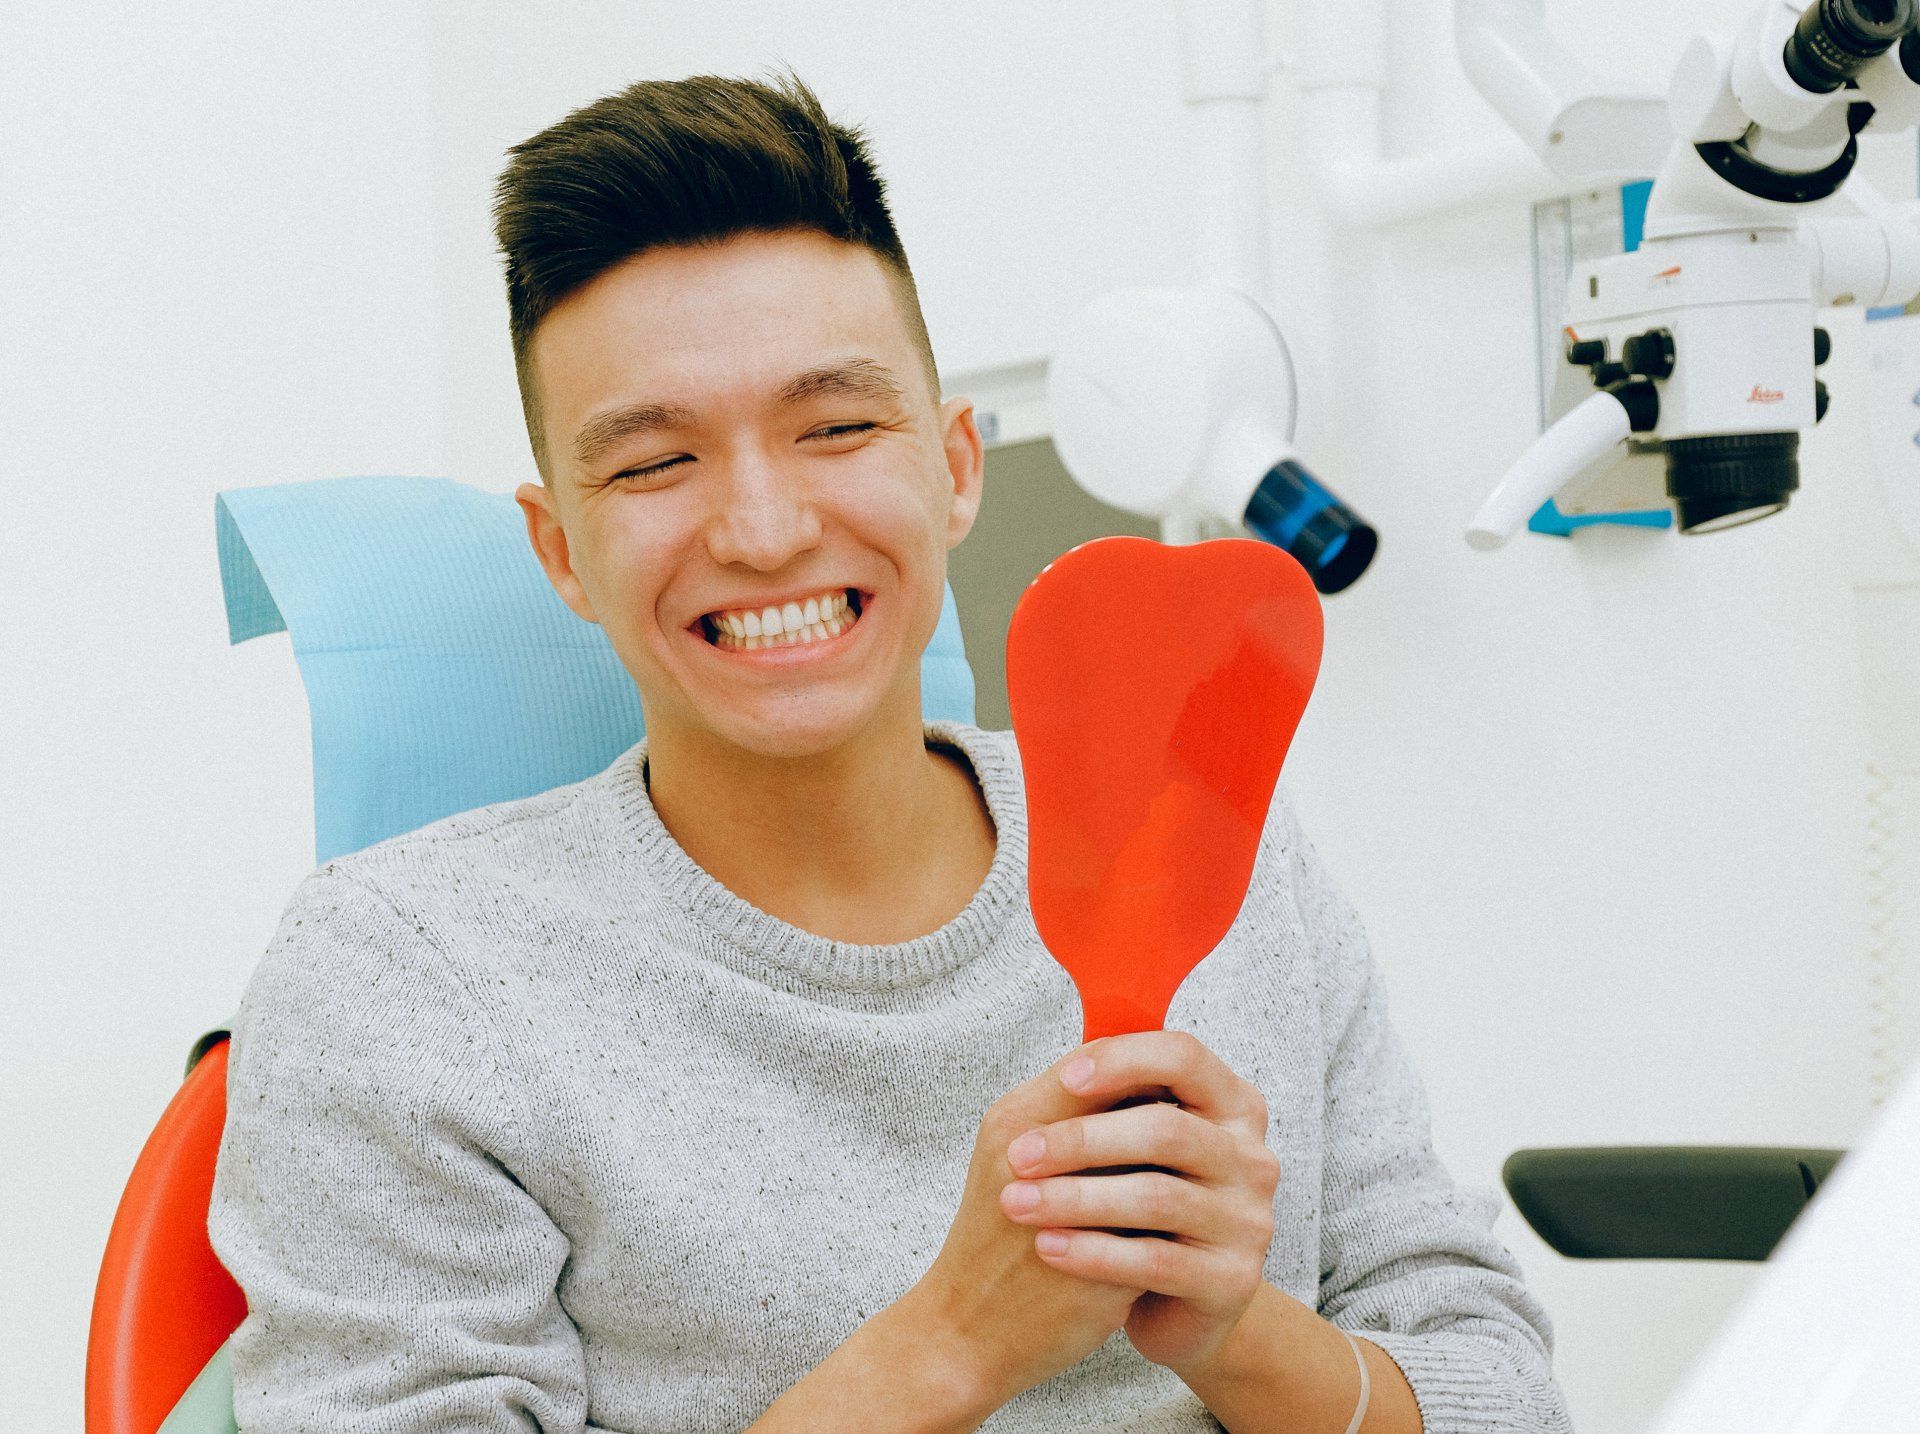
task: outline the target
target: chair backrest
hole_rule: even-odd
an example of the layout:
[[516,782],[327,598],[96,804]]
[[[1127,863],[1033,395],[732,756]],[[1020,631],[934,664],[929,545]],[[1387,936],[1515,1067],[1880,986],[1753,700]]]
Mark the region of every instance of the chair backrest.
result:
[[224,1121],[227,1042],[219,1041],[195,1063],[155,1127],[133,1168],[107,1241],[91,1317],[87,1355],[85,1413],[87,1434],[155,1434],[246,1313],[243,1293],[212,1252],[206,1224],[217,1152]]
[[[216,497],[216,538],[231,643],[285,629],[307,688],[312,729],[316,864],[463,810],[526,796],[592,776],[640,738],[644,730],[636,689],[599,626],[578,619],[553,591],[527,540],[523,516],[513,498],[434,478],[356,477],[221,492]],[[246,1312],[242,1293],[211,1251],[206,1222],[225,1107],[225,1030],[203,1036],[187,1079],[146,1143],[116,1214],[95,1298],[87,1361],[87,1434],[206,1434],[234,1429],[224,1343]],[[951,588],[922,665],[923,709],[929,717],[974,721],[974,690]]]
[[[600,627],[577,617],[554,592],[527,538],[524,515],[512,497],[437,477],[350,477],[227,491],[216,495],[216,538],[232,643],[286,629],[309,695],[315,792],[316,864],[459,811],[538,793],[597,773],[644,734],[637,690]],[[939,625],[922,660],[922,707],[929,717],[974,721],[974,687],[950,587]]]

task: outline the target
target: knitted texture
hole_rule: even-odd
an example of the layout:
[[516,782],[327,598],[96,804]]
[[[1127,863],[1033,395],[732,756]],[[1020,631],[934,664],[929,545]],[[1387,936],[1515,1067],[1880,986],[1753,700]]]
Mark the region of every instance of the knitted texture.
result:
[[[922,1276],[946,1238],[986,1107],[1080,1043],[1075,988],[1039,942],[1028,904],[1024,795],[1013,734],[934,721],[926,740],[957,749],[971,764],[998,830],[992,869],[966,909],[934,933],[895,945],[858,945],[815,936],[750,906],[695,864],[661,824],[646,791],[644,740],[586,781],[450,817],[318,867],[297,889],[247,990],[236,1025],[210,1232],[250,1306],[231,1348],[236,1414],[243,1431],[739,1431]],[[1360,925],[1301,832],[1283,789],[1275,795],[1246,903],[1226,938],[1176,993],[1166,1025],[1195,1034],[1265,1096],[1282,1170],[1265,1273],[1270,1283],[1389,1352],[1413,1385],[1429,1433],[1570,1429],[1549,1365],[1550,1324],[1491,1230],[1497,1199],[1457,1188],[1432,1152],[1424,1091],[1387,1020],[1385,992]],[[1097,1352],[993,1412],[984,1430],[1180,1434],[1221,1428],[1190,1390],[1116,1332]]]

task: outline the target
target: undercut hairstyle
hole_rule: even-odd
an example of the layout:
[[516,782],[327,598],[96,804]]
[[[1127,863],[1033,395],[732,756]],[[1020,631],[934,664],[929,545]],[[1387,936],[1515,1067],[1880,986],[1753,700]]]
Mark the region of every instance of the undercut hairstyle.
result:
[[495,235],[504,258],[513,355],[529,436],[544,482],[548,477],[547,437],[530,359],[533,333],[556,304],[624,261],[660,246],[714,244],[741,234],[806,229],[865,248],[880,258],[893,279],[897,302],[921,356],[933,402],[939,403],[940,382],[912,274],[863,131],[831,122],[812,91],[789,70],[763,81],[703,75],[673,81],[643,80],[588,105],[507,150],[510,160],[498,179],[493,210]]

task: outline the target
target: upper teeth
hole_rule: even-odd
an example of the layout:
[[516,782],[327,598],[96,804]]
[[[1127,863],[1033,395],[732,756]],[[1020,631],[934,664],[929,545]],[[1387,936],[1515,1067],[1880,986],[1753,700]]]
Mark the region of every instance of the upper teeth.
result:
[[708,615],[716,635],[756,648],[776,640],[793,641],[812,641],[839,635],[851,618],[845,589],[834,589],[776,607],[770,606],[760,609],[727,610]]

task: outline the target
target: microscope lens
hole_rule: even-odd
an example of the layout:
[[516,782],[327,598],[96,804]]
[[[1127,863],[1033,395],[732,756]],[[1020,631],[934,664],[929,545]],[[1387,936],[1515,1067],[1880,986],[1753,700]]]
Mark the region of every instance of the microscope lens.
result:
[[1288,458],[1270,468],[1249,501],[1242,520],[1255,535],[1289,553],[1306,568],[1318,592],[1339,592],[1357,579],[1370,563],[1379,545],[1376,532],[1297,462]]
[[1679,529],[1684,534],[1700,534],[1718,531],[1783,511],[1798,486],[1798,432],[1728,434],[1670,440],[1665,444],[1668,494],[1674,501]]

